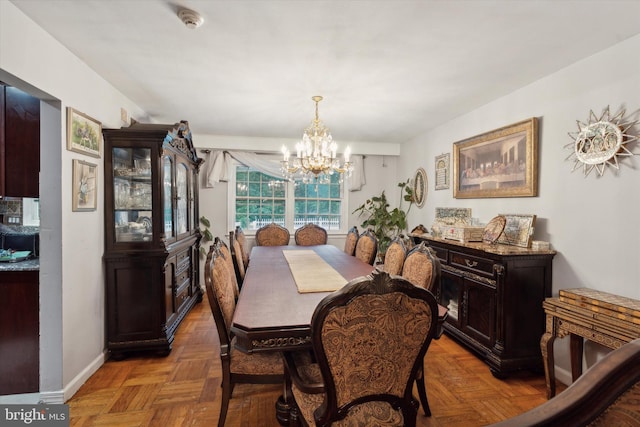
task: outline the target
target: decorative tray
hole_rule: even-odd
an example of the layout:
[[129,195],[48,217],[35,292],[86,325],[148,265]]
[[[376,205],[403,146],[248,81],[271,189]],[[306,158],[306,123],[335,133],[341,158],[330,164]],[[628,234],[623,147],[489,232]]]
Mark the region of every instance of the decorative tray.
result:
[[0,257],[0,262],[18,262],[23,261],[29,258],[31,254],[31,251],[22,251],[10,252],[7,254],[8,251],[3,251]]

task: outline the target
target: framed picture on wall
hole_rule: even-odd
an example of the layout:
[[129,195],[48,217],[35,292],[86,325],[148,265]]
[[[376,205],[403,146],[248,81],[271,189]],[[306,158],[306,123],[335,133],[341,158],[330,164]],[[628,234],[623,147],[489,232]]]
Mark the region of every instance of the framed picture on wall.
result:
[[454,161],[454,198],[488,198],[511,197],[526,197],[537,196],[538,186],[538,122],[536,117],[454,143],[453,147]]
[[427,193],[427,178],[426,171],[422,168],[418,168],[414,177],[413,182],[413,193],[414,201],[417,207],[421,208],[424,204],[426,199]]
[[450,189],[450,153],[446,153],[435,157],[435,190]]
[[101,123],[85,114],[67,106],[67,149],[76,152],[94,157],[101,158],[102,132]]
[[72,211],[94,211],[97,207],[97,165],[74,158],[72,168]]

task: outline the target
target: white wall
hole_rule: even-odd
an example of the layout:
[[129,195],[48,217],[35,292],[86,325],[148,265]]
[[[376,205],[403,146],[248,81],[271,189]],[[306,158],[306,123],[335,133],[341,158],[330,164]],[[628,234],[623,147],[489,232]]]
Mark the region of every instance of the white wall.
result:
[[[70,106],[99,120],[106,127],[120,127],[120,108],[124,106],[135,118],[144,119],[144,112],[111,86],[33,22],[7,0],[0,2],[0,79],[48,102],[42,108],[41,165],[40,184],[41,198],[42,240],[40,283],[40,321],[41,327],[40,356],[41,363],[40,398],[54,403],[70,397],[92,372],[102,364],[105,340],[104,311],[104,278],[102,262],[104,228],[102,184],[103,174],[102,160],[66,151],[66,107]],[[97,210],[93,212],[71,212],[71,163],[77,158],[98,164],[98,199]]]
[[[564,160],[571,152],[563,147],[571,141],[567,133],[577,131],[576,120],[587,121],[590,110],[598,114],[608,105],[612,112],[624,107],[632,120],[640,120],[640,59],[630,52],[640,52],[640,35],[635,37],[588,58],[465,115],[446,123],[403,145],[399,163],[399,171],[412,171],[421,166],[428,170],[429,190],[425,206],[410,213],[410,224],[422,223],[428,227],[433,223],[436,207],[470,207],[473,215],[485,222],[500,213],[536,214],[538,218],[534,239],[549,241],[558,253],[553,262],[553,292],[556,296],[561,288],[588,287],[640,300],[640,228],[637,221],[640,216],[640,157],[619,157],[621,164],[619,172],[609,166],[601,178],[594,171],[586,178],[580,169],[572,173],[573,162]],[[534,116],[540,118],[539,157],[539,197],[528,198],[454,199],[452,189],[434,191],[434,157],[448,152],[453,154],[452,143]],[[556,340],[556,363],[560,380],[570,383],[567,340]],[[587,365],[592,364],[602,351],[596,345],[586,345]],[[630,143],[628,148],[640,155],[640,144]],[[635,125],[634,135],[640,134],[640,126]]]

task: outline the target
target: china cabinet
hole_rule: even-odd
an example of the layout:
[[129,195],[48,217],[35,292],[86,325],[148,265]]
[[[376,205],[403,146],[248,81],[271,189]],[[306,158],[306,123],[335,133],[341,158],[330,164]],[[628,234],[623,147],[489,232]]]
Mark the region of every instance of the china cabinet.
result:
[[201,236],[198,226],[198,172],[202,159],[197,158],[187,121],[172,125],[134,124],[127,128],[103,130],[105,151],[105,250],[104,257],[106,276],[107,347],[116,358],[135,350],[156,350],[167,355],[170,350],[176,330],[184,317],[195,303],[203,300],[199,282],[199,266],[198,255]]
[[502,379],[515,370],[528,369],[542,372],[543,364],[540,347],[540,339],[545,329],[545,318],[542,303],[552,293],[552,260],[556,251],[548,250],[536,251],[531,249],[505,245],[481,243],[466,243],[425,236],[413,236],[415,240],[424,240],[433,250],[441,262],[442,267],[439,303],[449,309],[449,314],[443,327],[446,333],[472,350],[485,360],[494,376]]

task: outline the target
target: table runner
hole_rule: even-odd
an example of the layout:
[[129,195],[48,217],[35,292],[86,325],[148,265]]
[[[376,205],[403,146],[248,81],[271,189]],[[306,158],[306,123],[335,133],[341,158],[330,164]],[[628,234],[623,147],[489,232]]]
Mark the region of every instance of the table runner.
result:
[[282,252],[288,263],[299,293],[322,292],[331,292],[339,289],[345,285],[348,281],[319,255],[314,250],[283,250]]

